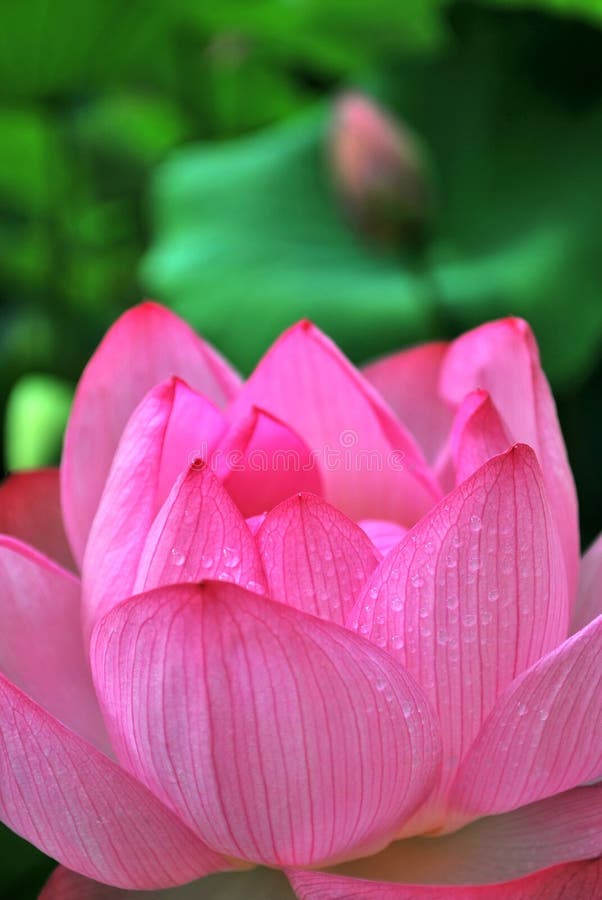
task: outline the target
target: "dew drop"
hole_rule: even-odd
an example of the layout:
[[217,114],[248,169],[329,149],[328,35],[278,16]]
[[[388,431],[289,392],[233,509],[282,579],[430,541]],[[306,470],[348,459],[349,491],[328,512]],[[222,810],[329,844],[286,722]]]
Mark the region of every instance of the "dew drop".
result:
[[446,601],[446,605],[448,609],[453,610],[457,609],[458,605],[458,598],[455,596],[449,596]]
[[237,566],[240,562],[240,557],[235,548],[229,547],[224,547],[223,551],[224,561],[224,565],[228,568],[233,568]]
[[476,615],[472,613],[468,613],[463,616],[462,619],[463,624],[468,627],[472,627],[476,622]]
[[472,515],[470,518],[470,530],[475,533],[480,531],[482,526],[480,517],[476,515]]
[[206,569],[207,569],[213,566],[214,561],[212,557],[207,555],[202,555],[201,560],[201,566]]
[[179,567],[183,566],[186,558],[184,554],[175,547],[171,548],[171,555],[173,564]]
[[423,586],[424,582],[422,578],[417,574],[415,574],[411,576],[411,581],[412,585],[416,588],[419,588]]
[[491,602],[496,602],[499,598],[499,591],[496,589],[491,589],[488,593],[488,600]]
[[527,714],[528,710],[527,706],[524,703],[520,703],[517,709],[518,715],[522,717],[523,716]]
[[249,580],[246,585],[246,588],[250,591],[258,593],[263,593],[265,589],[264,585],[257,581],[253,580]]
[[413,712],[413,705],[407,700],[402,702],[401,707],[403,715],[407,718],[411,716]]
[[376,689],[380,692],[384,691],[388,684],[387,680],[383,676],[378,676],[375,682]]
[[369,597],[374,600],[378,597],[378,590],[376,587],[372,587],[369,591]]
[[403,636],[399,634],[394,634],[391,639],[391,644],[393,648],[398,650],[403,648],[404,645]]
[[480,620],[481,624],[486,625],[490,624],[493,618],[493,616],[490,612],[484,611],[482,611],[480,616]]
[[396,595],[391,599],[390,604],[392,610],[397,612],[403,608],[403,602],[400,596]]
[[548,719],[549,715],[549,711],[545,709],[541,709],[539,712],[539,716],[542,721],[546,721]]

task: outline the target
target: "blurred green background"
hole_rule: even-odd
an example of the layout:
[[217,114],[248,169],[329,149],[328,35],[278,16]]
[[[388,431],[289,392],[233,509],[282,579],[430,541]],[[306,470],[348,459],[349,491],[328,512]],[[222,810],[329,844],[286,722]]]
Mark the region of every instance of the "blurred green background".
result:
[[[602,492],[596,473],[602,450],[600,414],[602,319],[602,1],[598,0],[494,0],[485,3],[427,0],[223,0],[218,4],[178,0],[3,0],[0,16],[0,409],[5,470],[56,462],[74,383],[93,348],[115,316],[144,296],[154,296],[183,315],[246,372],[281,328],[304,315],[315,320],[358,362],[419,340],[449,337],[490,317],[521,314],[534,326],[555,391],[580,495],[584,543],[599,530]],[[388,110],[412,147],[404,172],[384,170],[358,206],[341,197],[342,170],[332,170],[336,97],[349,89],[362,91]],[[34,898],[52,864],[9,832],[0,834],[0,898]]]

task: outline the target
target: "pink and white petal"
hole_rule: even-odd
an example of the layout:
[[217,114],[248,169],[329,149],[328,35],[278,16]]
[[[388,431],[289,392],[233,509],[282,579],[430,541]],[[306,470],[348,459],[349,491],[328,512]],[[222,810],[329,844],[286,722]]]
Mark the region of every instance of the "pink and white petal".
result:
[[297,494],[279,505],[268,514],[256,537],[268,583],[268,594],[272,599],[341,625],[345,624],[364,585],[380,560],[370,541],[361,528],[329,504],[312,494]]
[[411,348],[383,358],[363,367],[362,374],[374,386],[415,438],[429,463],[433,465],[444,445],[452,423],[453,411],[439,393],[438,387],[441,367],[449,345],[444,342],[433,342]]
[[584,556],[581,563],[578,595],[571,622],[571,633],[575,633],[588,624],[597,616],[602,613],[602,534],[600,534]]
[[11,474],[0,486],[0,533],[13,536],[34,547],[68,569],[75,570],[75,565],[64,530],[60,504],[59,470],[50,468]]
[[574,861],[594,858],[602,854],[602,785],[575,789],[504,814],[480,819],[455,832],[441,836],[422,836],[394,842],[381,852],[371,857],[353,860],[336,867],[337,874],[372,880],[411,884],[488,884],[517,879],[542,869]]
[[602,652],[602,615],[544,657],[509,686],[492,711],[460,766],[450,794],[450,805],[460,813],[481,815],[502,812],[567,789],[602,776],[602,670],[600,663]]
[[512,445],[500,416],[487,392],[480,390],[467,395],[457,412],[451,434],[450,442],[456,477],[456,484],[460,484],[491,458],[504,452]]
[[381,555],[386,556],[394,547],[398,545],[408,532],[408,529],[396,523],[385,520],[364,519],[358,522],[359,527],[367,534],[373,545]]
[[290,425],[314,453],[323,481],[325,498],[352,518],[387,518],[410,526],[438,499],[439,491],[413,439],[372,387],[325,336],[309,322],[302,322],[285,332],[267,353],[242,389],[231,409],[231,415],[237,417],[254,405],[264,409]]
[[174,808],[208,844],[231,856],[276,865],[306,865],[378,849],[390,841],[398,826],[430,792],[439,766],[439,740],[434,717],[418,685],[386,654],[342,628],[222,582],[208,582],[200,586],[176,585],[139,596],[113,610],[97,627],[91,647],[95,680],[117,753],[124,765]]
[[250,530],[236,505],[222,484],[212,473],[207,465],[199,460],[178,478],[170,494],[155,518],[144,544],[132,593],[137,594],[163,585],[214,579],[230,581],[261,593],[265,592],[265,579],[259,554]]
[[219,427],[206,400],[177,379],[172,379],[153,388],[136,409],[128,422],[119,445],[90,533],[83,566],[83,608],[85,629],[89,633],[96,619],[119,601],[132,594],[141,553],[151,524],[179,474],[187,469],[192,459],[201,457],[203,449],[211,452],[211,443],[219,438]]
[[80,583],[74,576],[28,546],[13,538],[0,536],[0,617],[2,624],[0,639],[0,672],[8,679],[65,724],[104,751],[110,746],[92,683],[81,632],[80,607]]
[[81,563],[87,538],[111,465],[114,454],[128,418],[148,391],[169,377],[177,375],[222,408],[234,397],[239,387],[239,378],[217,352],[197,336],[185,322],[168,310],[154,303],[146,302],[128,311],[111,327],[88,364],[79,383],[66,433],[61,470],[62,503],[67,533],[76,559]]
[[[442,727],[444,746],[442,792],[501,692],[520,673],[561,642],[566,634],[568,613],[564,567],[537,460],[531,448],[519,444],[506,453],[493,459],[457,488],[415,526],[400,545],[381,562],[359,598],[351,623],[363,636],[392,653],[423,687],[437,710]],[[427,828],[439,827],[442,822],[432,822]]]
[[362,898],[373,900],[594,900],[602,891],[602,859],[571,863],[534,873],[521,879],[490,885],[428,885],[396,884],[358,879],[318,872],[297,870],[288,874],[299,900],[358,900]]
[[536,451],[543,472],[544,480],[561,538],[566,563],[570,597],[575,597],[579,559],[579,539],[576,492],[557,416],[554,400],[541,366],[536,341],[527,323],[516,317],[486,324],[464,334],[451,344],[442,365],[440,384],[441,393],[449,402],[458,406],[470,391],[480,388],[487,391],[501,416],[511,440],[529,444]]
[[276,870],[259,867],[245,871],[218,873],[176,888],[149,892],[130,891],[111,887],[84,877],[60,866],[53,873],[39,896],[39,900],[294,900],[295,896],[284,874]]
[[0,817],[10,828],[62,864],[91,878],[121,887],[145,889],[169,887],[213,871],[230,868],[228,862],[204,845],[182,822],[142,785],[92,745],[71,731],[0,674]]
[[259,514],[272,508],[298,491],[307,491],[318,494],[322,493],[322,482],[316,461],[308,447],[290,427],[263,410],[253,408],[233,424],[229,433],[223,438],[218,452],[219,466],[216,471],[243,514],[248,517]]

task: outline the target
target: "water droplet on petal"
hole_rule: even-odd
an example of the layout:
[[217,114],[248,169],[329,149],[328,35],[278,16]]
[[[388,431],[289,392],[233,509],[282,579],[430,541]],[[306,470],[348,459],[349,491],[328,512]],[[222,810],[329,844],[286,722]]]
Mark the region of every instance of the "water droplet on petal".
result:
[[527,706],[523,703],[519,703],[517,710],[519,716],[523,716],[527,714],[528,710]]
[[171,555],[173,564],[179,567],[183,566],[186,558],[184,554],[175,547],[171,548]]
[[475,533],[480,531],[482,526],[480,517],[476,515],[472,515],[470,518],[470,530]]
[[224,557],[224,565],[228,568],[233,568],[237,566],[240,561],[240,557],[235,548],[229,547],[224,547],[222,552]]
[[401,597],[396,595],[391,599],[390,604],[392,611],[400,611],[403,607],[403,602]]

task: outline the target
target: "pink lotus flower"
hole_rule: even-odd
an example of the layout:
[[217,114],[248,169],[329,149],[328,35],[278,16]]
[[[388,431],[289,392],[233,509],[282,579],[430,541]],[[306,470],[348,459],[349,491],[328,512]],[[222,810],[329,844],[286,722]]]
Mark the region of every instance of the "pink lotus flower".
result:
[[577,511],[574,488],[550,392],[528,326],[516,319],[488,324],[455,340],[404,352],[357,372],[318,330],[304,322],[283,333],[245,384],[183,322],[161,307],[146,303],[123,316],[107,335],[82,376],[67,431],[59,484],[55,471],[15,475],[0,490],[2,633],[0,644],[0,816],[8,825],[61,863],[41,895],[46,899],[123,897],[138,889],[171,898],[407,898],[465,900],[592,898],[602,895],[602,763],[600,697],[602,542],[585,556],[579,592]]

